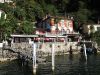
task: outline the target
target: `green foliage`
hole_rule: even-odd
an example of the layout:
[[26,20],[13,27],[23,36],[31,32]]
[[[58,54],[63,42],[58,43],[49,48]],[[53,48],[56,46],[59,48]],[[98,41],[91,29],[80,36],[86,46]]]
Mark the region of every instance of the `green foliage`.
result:
[[21,24],[21,28],[22,28],[24,34],[32,34],[33,28],[33,24],[27,21],[23,21]]
[[26,16],[26,14],[25,10],[20,8],[21,7],[15,7],[17,8],[13,9],[13,13],[16,18],[18,18],[18,20],[25,20]]
[[67,11],[68,5],[68,4],[70,0],[62,0],[61,5],[62,5],[62,9],[65,11]]
[[95,32],[94,27],[92,24],[90,27],[90,33],[94,33]]
[[[7,19],[5,21],[3,13],[2,16],[0,20],[0,39],[2,39],[5,35],[5,34],[9,35],[14,33],[18,34],[22,33],[27,34],[31,34],[33,30],[34,29],[32,29],[34,25],[33,26],[32,22],[37,21],[35,19],[37,16],[41,18],[44,18],[46,14],[47,13],[48,13],[54,16],[60,16],[58,13],[64,14],[62,15],[63,17],[65,13],[66,15],[73,16],[75,21],[84,23],[91,21],[93,22],[100,16],[100,12],[99,8],[96,7],[96,4],[97,2],[97,5],[100,6],[98,1],[100,0],[96,0],[96,2],[95,4],[95,2],[94,1],[92,6],[91,4],[93,0],[13,0],[13,2],[11,3],[0,3],[0,9],[4,11],[7,15]],[[76,24],[76,28],[78,28],[78,24]],[[21,23],[21,26],[18,25],[18,23]]]
[[42,7],[40,4],[36,4],[33,8],[33,16],[43,17],[45,15],[44,11],[44,7],[43,9]]
[[46,8],[45,12],[49,13],[54,16],[56,16],[58,11],[55,7],[54,5],[50,5],[50,4],[46,6]]
[[83,9],[87,7],[86,6],[85,2],[80,0],[79,3],[79,9]]
[[100,31],[98,31],[94,33],[92,38],[94,42],[95,41],[96,41],[100,47]]
[[68,8],[66,8],[69,13],[73,12],[77,12],[78,11],[80,6],[79,7],[80,3],[79,5],[79,0],[69,0],[67,7]]
[[91,15],[90,11],[87,9],[80,9],[76,14],[77,19],[76,17],[76,19],[84,23],[88,21],[88,19]]
[[5,20],[4,16],[5,18],[5,13],[3,13],[1,18],[0,19],[0,42],[2,42],[3,38],[4,40],[5,34],[7,39],[10,35],[11,34],[17,33],[18,24],[17,26],[18,21],[16,17],[10,12],[7,13],[7,18]]

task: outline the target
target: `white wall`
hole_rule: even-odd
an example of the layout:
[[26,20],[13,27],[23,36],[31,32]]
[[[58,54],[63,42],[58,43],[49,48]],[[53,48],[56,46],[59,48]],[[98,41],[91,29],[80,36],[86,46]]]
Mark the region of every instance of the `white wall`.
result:
[[1,19],[1,15],[3,12],[4,11],[0,10],[0,17]]
[[[94,32],[98,31],[97,28],[100,27],[100,25],[98,24],[93,25],[94,27]],[[87,25],[88,29],[90,29],[90,26],[92,25]],[[88,33],[90,33],[90,30],[88,30]]]
[[100,25],[94,25],[95,31],[98,31],[97,28],[100,27]]
[[10,0],[0,0],[0,3],[4,3],[4,1],[10,3],[8,2],[13,2]]
[[0,43],[0,48],[2,48],[3,47],[3,43]]
[[0,18],[1,18],[3,11],[5,13],[4,18],[5,20],[7,16],[7,15],[4,11],[0,10]]
[[4,0],[0,0],[0,3],[4,3]]

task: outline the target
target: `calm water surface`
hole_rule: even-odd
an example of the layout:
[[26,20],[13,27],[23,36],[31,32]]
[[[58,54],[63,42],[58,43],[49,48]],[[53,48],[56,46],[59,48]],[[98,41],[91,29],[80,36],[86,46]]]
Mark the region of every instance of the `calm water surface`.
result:
[[[68,55],[56,56],[55,61],[55,68],[54,72],[52,72],[51,67],[51,57],[47,57],[47,62],[42,64],[39,64],[37,70],[37,74],[35,75],[100,75],[100,57],[99,53],[98,55],[88,55],[88,59],[86,62],[84,56],[80,54],[76,55]],[[18,65],[17,61],[11,61],[13,62],[0,63],[0,75],[33,75],[32,72],[32,71],[31,67],[27,67],[27,66],[22,67]]]

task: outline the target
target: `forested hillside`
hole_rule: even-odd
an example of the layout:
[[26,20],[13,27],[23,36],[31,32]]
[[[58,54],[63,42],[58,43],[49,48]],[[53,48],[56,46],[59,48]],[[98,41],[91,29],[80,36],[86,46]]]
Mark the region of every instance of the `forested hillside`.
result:
[[14,2],[8,3],[0,3],[0,10],[2,10],[7,14],[7,18],[5,19],[4,20],[4,16],[3,14],[1,18],[0,19],[0,41],[3,37],[8,36],[13,33],[19,34],[17,33],[24,34],[31,34],[33,31],[33,26],[35,25],[32,23],[36,21],[36,17],[41,18],[42,18],[48,13],[49,13],[53,16],[60,16],[69,17],[67,16],[71,17],[72,16],[76,22],[89,23],[97,23],[100,17],[100,7],[99,9],[100,5],[100,0],[11,0]]

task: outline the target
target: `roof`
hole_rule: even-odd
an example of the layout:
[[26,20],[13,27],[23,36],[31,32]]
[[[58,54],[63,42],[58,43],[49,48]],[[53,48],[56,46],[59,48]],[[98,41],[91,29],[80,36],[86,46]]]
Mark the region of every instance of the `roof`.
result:
[[34,37],[38,37],[38,35],[11,35],[11,37],[29,37],[27,38]]
[[61,35],[54,35],[46,34],[39,36],[41,35],[15,35],[17,34],[13,35],[12,33],[11,37],[25,37],[29,38],[34,37],[57,37],[62,38],[63,37],[72,36],[79,35],[79,33],[73,33],[75,34],[71,34]]

